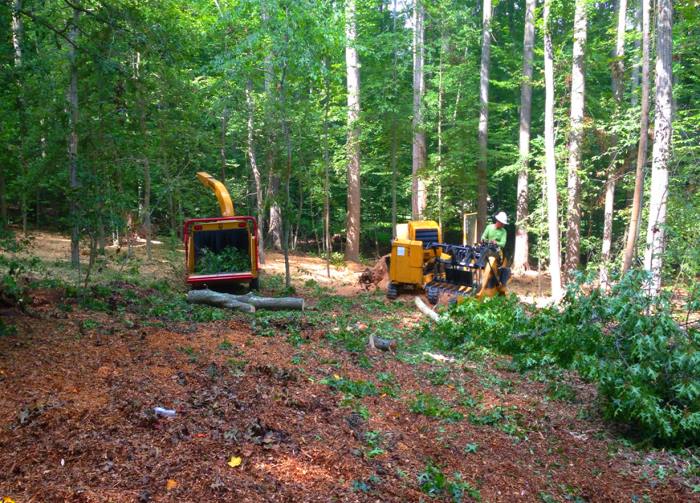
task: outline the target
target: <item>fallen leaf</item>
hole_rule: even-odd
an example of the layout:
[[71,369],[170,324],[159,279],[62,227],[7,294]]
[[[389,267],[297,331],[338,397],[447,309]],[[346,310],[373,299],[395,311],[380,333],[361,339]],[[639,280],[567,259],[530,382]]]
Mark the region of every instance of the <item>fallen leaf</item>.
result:
[[178,486],[178,482],[177,481],[173,479],[169,479],[166,484],[166,490],[170,491],[174,489]]
[[230,461],[228,462],[228,466],[232,467],[233,468],[237,467],[241,465],[242,461],[241,457],[231,457]]

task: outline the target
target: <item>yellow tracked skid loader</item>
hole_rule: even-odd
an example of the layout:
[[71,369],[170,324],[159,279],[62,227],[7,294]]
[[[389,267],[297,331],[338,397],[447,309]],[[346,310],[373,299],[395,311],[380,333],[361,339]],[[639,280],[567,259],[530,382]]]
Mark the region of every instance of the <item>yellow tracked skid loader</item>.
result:
[[506,294],[506,285],[510,277],[510,271],[499,247],[492,243],[480,243],[476,245],[457,245],[442,243],[442,234],[439,225],[433,221],[411,221],[397,226],[397,236],[392,242],[389,270],[390,281],[387,288],[387,298],[396,299],[403,289],[415,291],[423,290],[431,303],[435,304],[441,295],[445,294],[459,301],[469,297],[478,299]]

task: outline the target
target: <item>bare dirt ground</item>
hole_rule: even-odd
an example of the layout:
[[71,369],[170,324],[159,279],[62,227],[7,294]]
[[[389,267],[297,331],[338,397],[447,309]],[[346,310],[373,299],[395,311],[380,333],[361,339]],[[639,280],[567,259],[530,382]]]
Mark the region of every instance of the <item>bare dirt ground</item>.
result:
[[[19,502],[70,501],[373,501],[555,501],[700,501],[692,488],[698,484],[699,466],[666,452],[633,450],[596,412],[594,389],[570,375],[565,379],[574,396],[554,399],[548,384],[508,370],[507,360],[493,356],[445,363],[425,354],[419,333],[423,320],[406,296],[392,303],[378,293],[364,293],[356,279],[363,266],[332,268],[329,280],[323,259],[293,255],[290,266],[298,292],[313,308],[305,313],[237,314],[213,321],[175,318],[176,304],[145,315],[139,306],[158,295],[155,289],[111,280],[107,270],[129,269],[113,257],[103,266],[107,287],[95,292],[107,308],[96,310],[56,287],[33,290],[29,307],[3,309],[3,319],[17,326],[17,334],[0,337],[0,496]],[[46,274],[61,275],[69,243],[46,233],[30,251],[52,266]],[[177,281],[176,252],[168,252],[157,247],[154,262],[139,265],[139,277]],[[369,333],[395,338],[399,343],[397,352],[382,352],[364,347]],[[538,297],[537,277],[527,277],[513,285],[521,296]],[[282,255],[268,253],[267,275],[284,271]],[[174,418],[157,418],[152,412],[157,405],[177,410]]]

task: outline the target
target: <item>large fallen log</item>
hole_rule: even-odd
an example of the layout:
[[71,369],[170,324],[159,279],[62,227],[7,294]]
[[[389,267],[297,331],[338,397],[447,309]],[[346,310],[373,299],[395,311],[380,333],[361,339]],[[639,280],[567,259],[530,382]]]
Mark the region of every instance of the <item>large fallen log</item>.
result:
[[300,298],[290,297],[272,298],[274,297],[261,297],[252,293],[248,293],[243,295],[236,295],[217,292],[206,289],[201,290],[191,290],[187,296],[187,302],[197,304],[201,304],[249,312],[254,312],[258,309],[279,310],[304,310],[304,300]]
[[425,315],[435,322],[437,322],[439,318],[439,314],[434,311],[426,304],[422,301],[420,297],[416,296],[415,299],[415,304],[418,309]]

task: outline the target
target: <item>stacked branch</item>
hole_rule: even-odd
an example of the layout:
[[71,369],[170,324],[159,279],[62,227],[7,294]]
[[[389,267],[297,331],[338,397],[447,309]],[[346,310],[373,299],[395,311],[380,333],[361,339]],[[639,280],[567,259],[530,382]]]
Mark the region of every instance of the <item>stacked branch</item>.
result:
[[194,304],[201,304],[253,313],[258,309],[279,310],[304,310],[304,302],[303,298],[287,297],[278,298],[257,296],[251,292],[243,295],[236,295],[217,292],[206,289],[189,291],[187,297],[187,302]]

